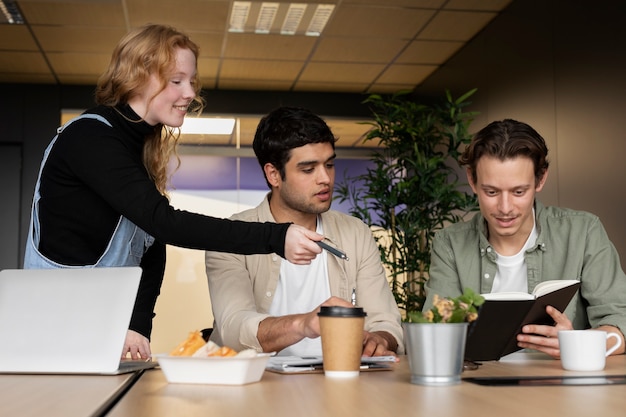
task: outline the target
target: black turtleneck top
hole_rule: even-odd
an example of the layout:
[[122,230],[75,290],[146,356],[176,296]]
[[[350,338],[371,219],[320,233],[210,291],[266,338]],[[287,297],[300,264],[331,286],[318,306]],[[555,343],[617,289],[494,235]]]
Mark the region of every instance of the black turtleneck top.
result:
[[237,222],[174,209],[166,197],[160,194],[147,172],[142,162],[143,139],[156,128],[142,121],[132,122],[140,118],[128,105],[117,108],[98,106],[86,112],[101,115],[111,123],[112,127],[94,119],[81,119],[68,126],[60,135],[52,149],[42,172],[40,187],[41,198],[39,207],[41,230],[39,249],[49,259],[65,265],[85,265],[95,263],[104,251],[114,231],[120,214],[157,239],[155,243],[145,254],[141,263],[143,273],[130,328],[150,338],[154,307],[159,293],[165,267],[165,244],[196,249],[247,254],[275,252],[283,257],[287,224]]

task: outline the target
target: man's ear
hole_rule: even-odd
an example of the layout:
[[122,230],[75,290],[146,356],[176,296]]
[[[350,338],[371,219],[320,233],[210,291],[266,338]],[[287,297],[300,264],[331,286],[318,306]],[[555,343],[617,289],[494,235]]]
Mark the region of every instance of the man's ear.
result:
[[547,168],[542,177],[536,185],[535,192],[540,192],[544,186],[548,176],[548,170]]
[[263,168],[268,183],[273,187],[277,187],[280,185],[281,181],[281,177],[280,172],[276,169],[274,165],[270,163],[266,163]]

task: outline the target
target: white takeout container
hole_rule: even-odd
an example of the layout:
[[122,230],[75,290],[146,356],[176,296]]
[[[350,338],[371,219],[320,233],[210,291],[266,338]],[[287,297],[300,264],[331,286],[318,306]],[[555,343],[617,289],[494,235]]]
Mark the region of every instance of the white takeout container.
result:
[[240,385],[258,382],[261,378],[271,353],[258,353],[257,356],[251,357],[188,357],[164,355],[155,355],[159,364],[169,383],[208,384],[233,385]]

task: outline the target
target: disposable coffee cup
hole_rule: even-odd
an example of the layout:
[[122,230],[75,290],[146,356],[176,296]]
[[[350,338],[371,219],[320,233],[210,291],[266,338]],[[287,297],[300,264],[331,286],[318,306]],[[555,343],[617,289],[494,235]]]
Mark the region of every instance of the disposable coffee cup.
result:
[[359,375],[363,344],[364,319],[367,314],[359,307],[328,306],[321,308],[318,314],[320,325],[324,372],[326,376],[340,378],[351,378]]

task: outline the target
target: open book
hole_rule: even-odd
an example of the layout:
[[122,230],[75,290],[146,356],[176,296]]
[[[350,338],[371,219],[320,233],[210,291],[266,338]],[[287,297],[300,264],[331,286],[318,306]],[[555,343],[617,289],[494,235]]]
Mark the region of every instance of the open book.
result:
[[546,312],[546,306],[550,305],[562,312],[567,306],[580,287],[580,282],[576,280],[552,280],[538,284],[532,294],[513,292],[482,294],[486,302],[480,307],[478,319],[471,324],[468,330],[465,353],[465,359],[477,361],[486,360],[498,360],[503,356],[521,349],[517,345],[517,337],[523,326],[528,324],[553,325],[554,321]]

